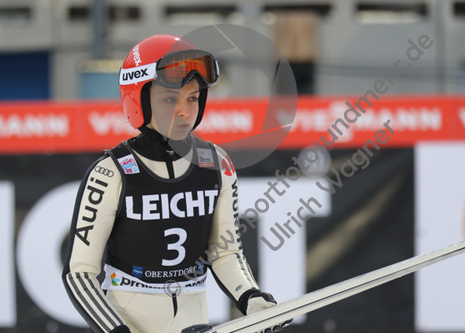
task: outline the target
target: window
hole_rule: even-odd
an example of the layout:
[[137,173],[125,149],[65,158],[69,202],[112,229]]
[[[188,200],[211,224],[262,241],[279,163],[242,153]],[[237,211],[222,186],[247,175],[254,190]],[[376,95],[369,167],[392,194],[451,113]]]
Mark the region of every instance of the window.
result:
[[404,24],[420,22],[422,20],[426,19],[428,15],[426,3],[364,3],[357,5],[356,18],[359,23],[364,24]]
[[[109,21],[114,22],[136,21],[141,18],[141,11],[139,7],[133,6],[109,6],[108,9]],[[77,22],[90,20],[91,12],[91,8],[87,6],[71,6],[68,10],[68,16],[69,20]]]
[[7,8],[3,7],[5,8],[0,8],[0,27],[6,25],[10,26],[11,25],[24,25],[28,24],[31,19],[32,15],[32,9],[28,7],[15,7]]
[[332,9],[332,5],[328,4],[308,4],[304,5],[266,5],[262,8],[265,13],[270,12],[279,12],[279,13],[292,11],[293,12],[297,11],[302,12],[310,12],[318,14],[318,16],[322,17],[326,17],[331,14]]
[[203,24],[201,25],[212,24],[222,22],[229,17],[237,12],[236,6],[230,5],[188,5],[184,6],[169,6],[165,7],[165,17],[173,23],[180,24]]

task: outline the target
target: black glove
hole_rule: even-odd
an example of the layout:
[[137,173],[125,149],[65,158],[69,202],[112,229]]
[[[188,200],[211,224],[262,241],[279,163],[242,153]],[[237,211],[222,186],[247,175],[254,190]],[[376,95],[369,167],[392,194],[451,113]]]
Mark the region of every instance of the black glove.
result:
[[186,328],[181,331],[181,333],[198,333],[205,332],[211,329],[212,328],[210,325],[206,324],[200,324],[198,325],[194,325]]
[[[246,311],[247,315],[269,308],[273,307],[277,305],[277,303],[271,294],[257,291],[251,294],[248,299]],[[292,319],[281,323],[272,327],[266,329],[256,333],[266,333],[277,332],[282,330],[292,322]]]

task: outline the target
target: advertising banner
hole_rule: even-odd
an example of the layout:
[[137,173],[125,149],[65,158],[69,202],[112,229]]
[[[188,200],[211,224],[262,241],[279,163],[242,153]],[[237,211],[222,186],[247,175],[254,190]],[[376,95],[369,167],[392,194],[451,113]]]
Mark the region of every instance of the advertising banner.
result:
[[[268,113],[269,100],[257,98],[221,99],[210,99],[202,123],[195,132],[202,138],[220,145],[233,141],[236,149],[259,149],[267,146],[267,142],[258,137],[260,133],[280,129],[288,131],[288,135],[280,145],[280,149],[297,149],[312,145],[317,141],[328,146],[343,148],[358,148],[369,140],[376,140],[376,133],[383,129],[396,134],[389,138],[379,137],[385,147],[410,147],[420,140],[465,140],[465,98],[458,96],[409,96],[387,97],[377,100],[370,95],[359,99],[353,98],[327,98],[299,97],[295,119],[291,117],[292,111],[275,107]],[[112,147],[121,141],[137,133],[125,120],[118,100],[102,102],[56,102],[0,103],[0,154],[47,153],[96,152]],[[240,139],[250,137],[257,134],[257,140],[247,141],[247,146],[240,146]],[[267,125],[264,129],[265,117]]]

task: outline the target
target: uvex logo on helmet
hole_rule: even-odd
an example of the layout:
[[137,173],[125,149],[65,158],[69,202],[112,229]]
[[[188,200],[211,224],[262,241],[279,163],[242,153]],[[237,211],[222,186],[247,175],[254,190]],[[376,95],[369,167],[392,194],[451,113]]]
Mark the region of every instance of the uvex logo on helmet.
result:
[[136,66],[137,66],[142,62],[139,51],[139,43],[135,48],[134,46],[133,53],[134,61]]
[[124,73],[122,77],[123,81],[131,80],[134,78],[138,79],[139,78],[144,78],[146,75],[147,77],[149,76],[147,72],[148,69],[146,67],[145,69],[139,70],[135,70],[128,72]]
[[153,79],[155,72],[155,68],[156,64],[154,62],[153,64],[125,69],[121,68],[120,72],[119,83],[121,85],[127,85],[139,82],[146,81]]

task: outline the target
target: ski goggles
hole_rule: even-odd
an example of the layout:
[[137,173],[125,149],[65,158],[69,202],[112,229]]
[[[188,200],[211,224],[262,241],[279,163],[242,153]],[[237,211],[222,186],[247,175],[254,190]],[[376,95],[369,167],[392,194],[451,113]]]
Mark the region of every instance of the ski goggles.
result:
[[218,64],[212,55],[204,51],[198,50],[185,50],[168,54],[154,63],[143,66],[120,70],[119,85],[125,85],[145,81],[152,79],[157,81],[161,85],[167,88],[175,88],[179,89],[191,81],[194,76],[198,74],[204,86],[209,88],[216,83],[219,75],[219,69]]

